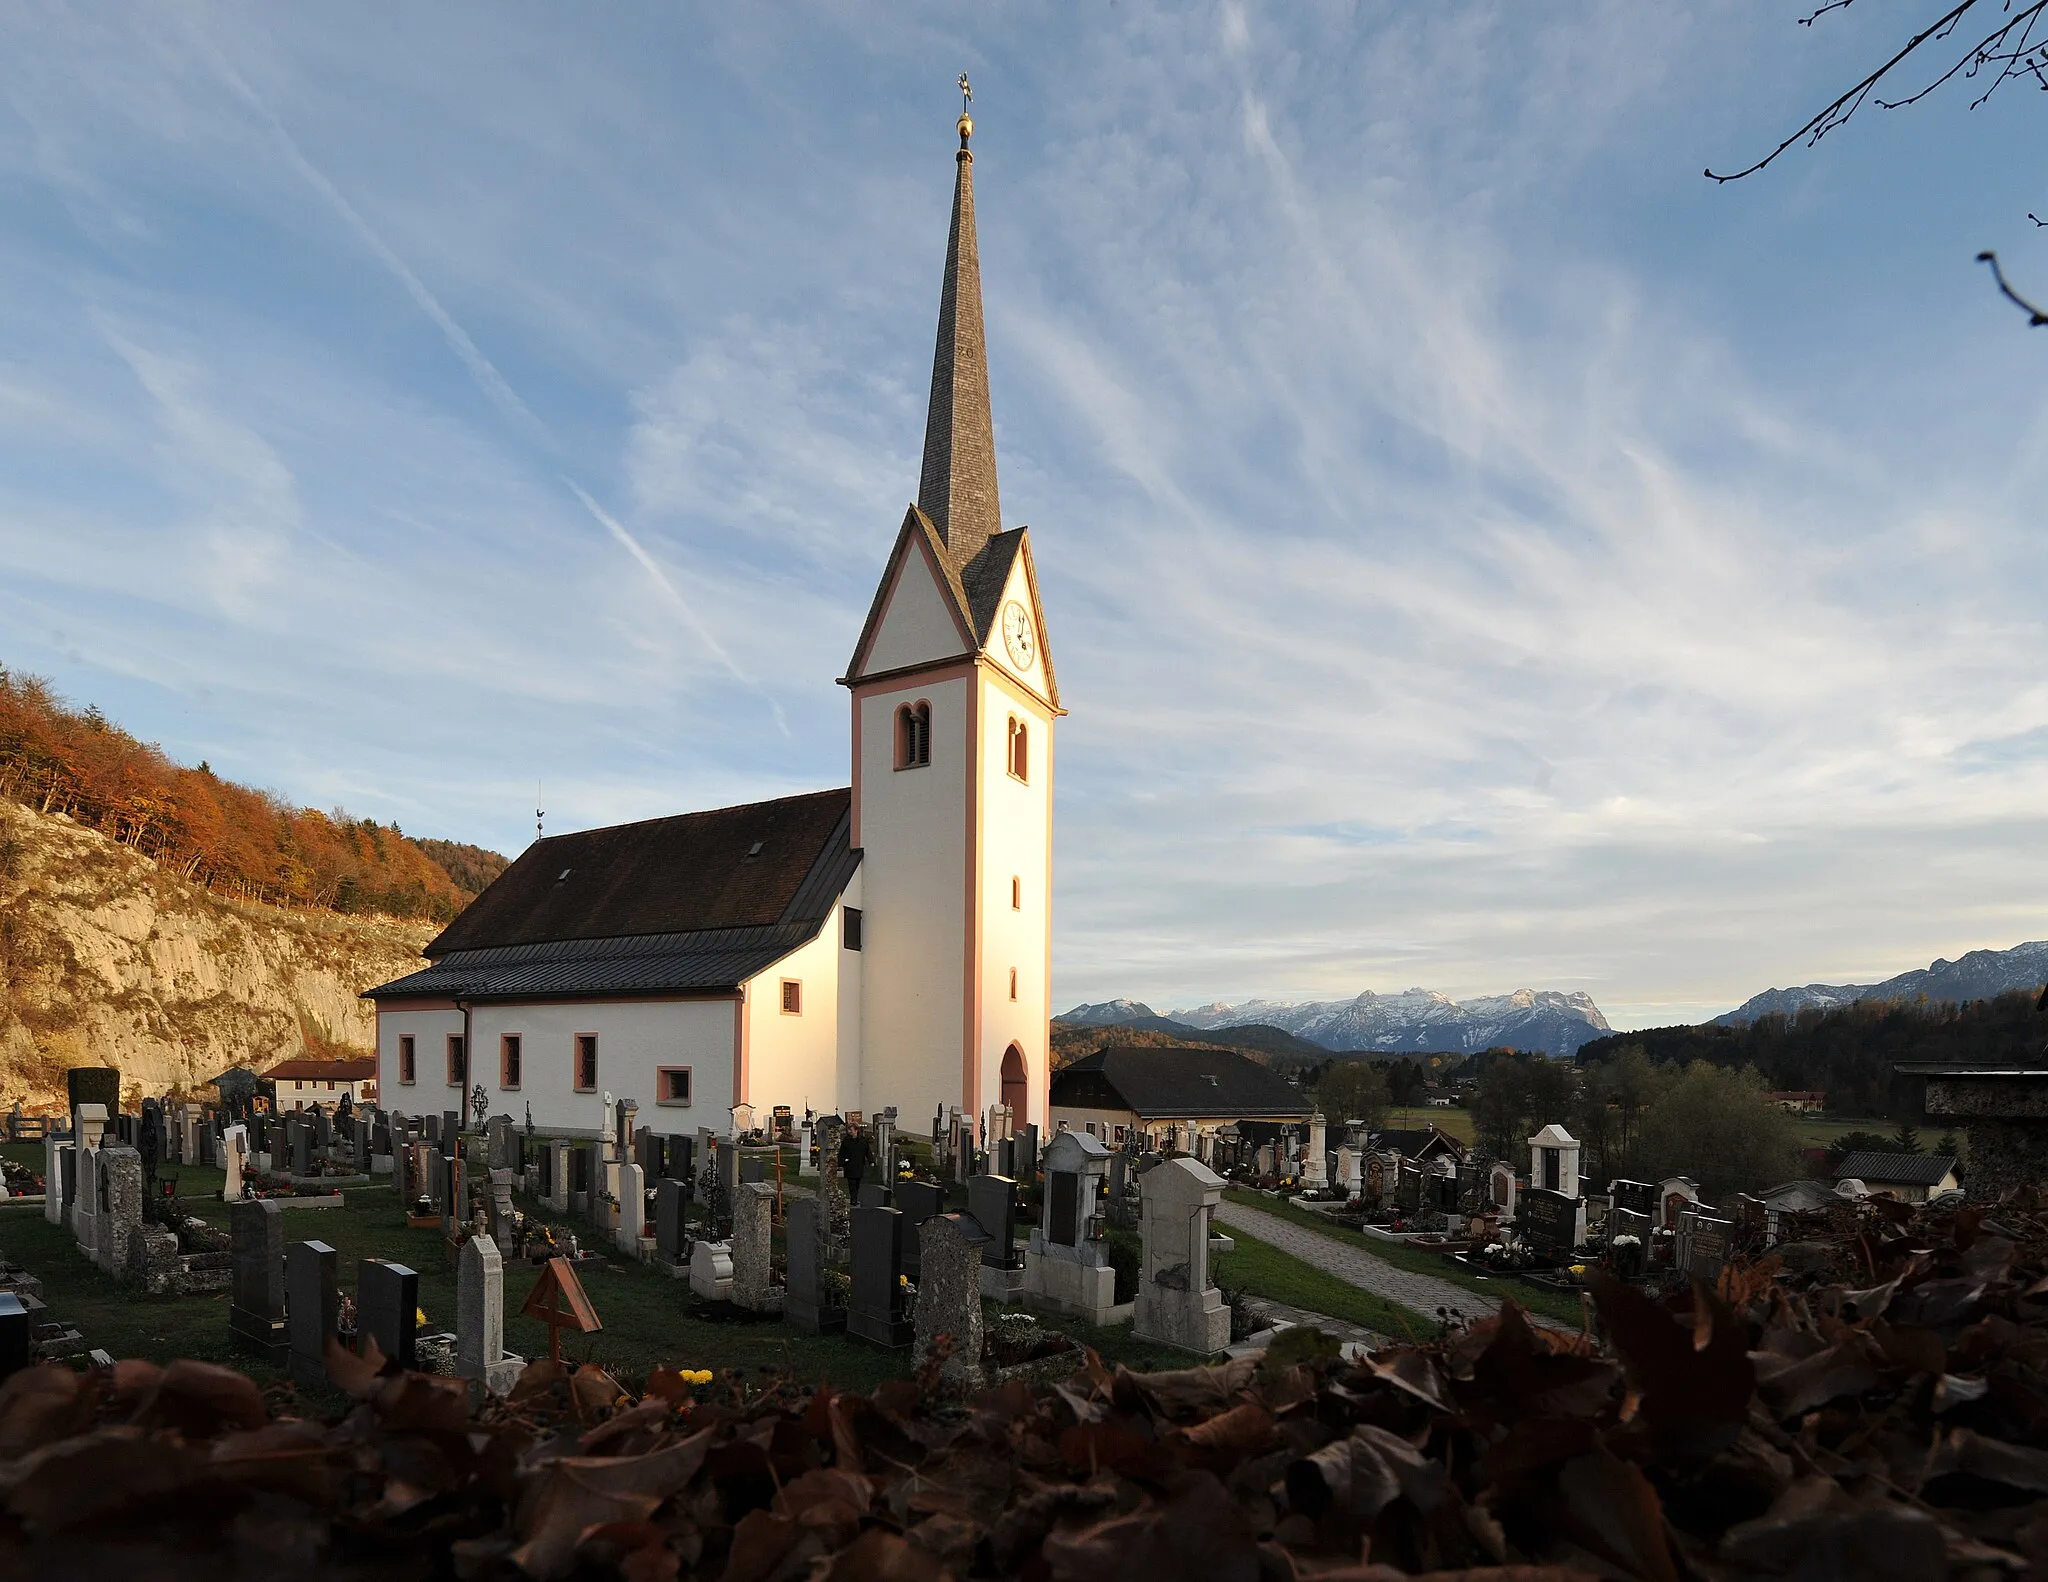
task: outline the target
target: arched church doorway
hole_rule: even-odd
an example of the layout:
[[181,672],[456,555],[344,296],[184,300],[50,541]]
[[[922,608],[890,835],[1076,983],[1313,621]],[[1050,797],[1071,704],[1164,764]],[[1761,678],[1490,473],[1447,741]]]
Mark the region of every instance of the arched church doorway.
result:
[[1028,1122],[1028,1076],[1025,1058],[1019,1045],[1013,1042],[1004,1054],[1001,1071],[1001,1103],[1012,1111],[1016,1125],[1020,1127]]

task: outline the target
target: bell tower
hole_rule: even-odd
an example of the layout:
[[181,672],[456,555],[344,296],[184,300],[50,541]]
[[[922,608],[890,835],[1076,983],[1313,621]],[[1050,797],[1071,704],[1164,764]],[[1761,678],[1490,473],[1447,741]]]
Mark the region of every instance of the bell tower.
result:
[[861,1056],[859,1091],[841,1103],[873,1110],[894,1103],[911,1125],[943,1104],[983,1116],[993,1104],[1010,1103],[1018,1125],[1045,1121],[1049,1062],[1053,733],[1060,709],[1027,528],[1001,527],[974,210],[972,121],[964,105],[918,497],[905,515],[843,683],[852,693],[853,840],[862,857]]

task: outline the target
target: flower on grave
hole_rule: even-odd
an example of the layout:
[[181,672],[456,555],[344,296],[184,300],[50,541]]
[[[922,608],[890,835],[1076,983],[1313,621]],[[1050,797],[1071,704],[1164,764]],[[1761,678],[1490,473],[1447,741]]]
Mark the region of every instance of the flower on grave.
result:
[[713,1382],[715,1376],[712,1370],[705,1369],[681,1370],[680,1377],[686,1382],[692,1385],[707,1385]]
[[1503,1243],[1497,1241],[1487,1244],[1482,1255],[1489,1257],[1498,1256],[1506,1250]]
[[1641,1237],[1625,1233],[1615,1236],[1611,1243],[1612,1247],[1618,1249],[1626,1247],[1639,1247],[1641,1243]]
[[1582,1275],[1586,1273],[1587,1266],[1582,1263],[1576,1263],[1569,1266],[1569,1272],[1578,1275]]
[[415,1318],[417,1327],[423,1328],[427,1325],[429,1321],[423,1309],[416,1307]]

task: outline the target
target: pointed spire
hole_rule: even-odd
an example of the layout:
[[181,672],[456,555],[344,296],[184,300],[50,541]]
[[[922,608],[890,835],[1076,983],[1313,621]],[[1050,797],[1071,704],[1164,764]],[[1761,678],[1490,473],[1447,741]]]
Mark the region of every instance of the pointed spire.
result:
[[988,382],[969,144],[974,125],[964,108],[957,124],[961,143],[940,311],[918,503],[942,536],[957,566],[964,566],[1001,527]]

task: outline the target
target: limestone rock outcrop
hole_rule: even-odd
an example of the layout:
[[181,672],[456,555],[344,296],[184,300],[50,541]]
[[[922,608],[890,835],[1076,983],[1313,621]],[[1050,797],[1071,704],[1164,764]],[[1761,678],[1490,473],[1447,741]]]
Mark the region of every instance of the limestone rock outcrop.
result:
[[61,1099],[64,1069],[80,1063],[117,1066],[126,1089],[196,1088],[235,1063],[260,1069],[306,1051],[368,1050],[374,1045],[374,1014],[359,991],[412,970],[437,925],[278,908],[229,901],[176,876],[92,829],[0,799],[0,1110],[20,1100],[26,1108]]

